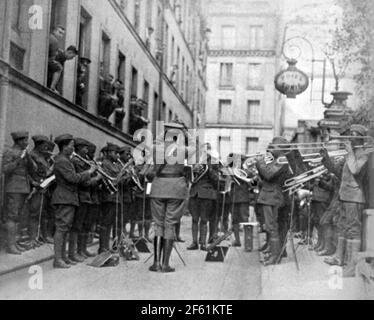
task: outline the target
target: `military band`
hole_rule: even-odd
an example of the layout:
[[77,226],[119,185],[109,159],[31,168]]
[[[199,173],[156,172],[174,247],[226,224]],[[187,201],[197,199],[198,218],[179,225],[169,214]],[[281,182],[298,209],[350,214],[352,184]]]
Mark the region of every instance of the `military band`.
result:
[[[186,249],[207,251],[207,244],[219,240],[219,233],[234,235],[231,246],[241,247],[240,225],[249,221],[249,207],[253,208],[262,231],[266,233],[267,240],[260,250],[265,253],[263,261],[265,266],[278,263],[288,253],[284,249],[289,229],[294,230],[295,224],[290,226],[290,217],[295,214],[294,208],[302,203],[310,205],[310,211],[304,210],[304,222],[300,226],[310,237],[305,239],[308,245],[315,230],[318,240],[313,247],[319,256],[326,256],[325,263],[344,267],[344,276],[354,276],[355,258],[361,249],[362,231],[362,214],[368,199],[365,191],[368,157],[365,147],[366,128],[360,125],[353,125],[350,130],[351,139],[345,143],[346,158],[333,158],[326,149],[320,151],[324,171],[306,180],[295,189],[285,190],[285,185],[295,174],[295,166],[282,160],[289,155],[287,145],[293,145],[281,137],[275,137],[267,150],[271,155],[271,162],[263,155],[257,156],[251,166],[242,166],[247,156],[230,154],[225,165],[217,159],[209,146],[205,152],[205,157],[192,167],[192,177],[187,174],[190,168],[186,151],[194,149],[184,142],[188,136],[184,127],[179,124],[168,124],[161,139],[157,140],[152,148],[155,162],[148,161],[143,151],[143,157],[134,160],[133,149],[129,146],[122,147],[109,143],[101,150],[102,159],[95,159],[97,146],[87,140],[66,134],[59,136],[52,142],[47,136],[39,135],[32,137],[34,148],[29,151],[29,132],[12,132],[13,145],[4,152],[3,161],[5,212],[3,218],[7,227],[7,254],[20,255],[26,249],[35,248],[45,243],[54,243],[54,267],[65,269],[96,255],[87,249],[95,231],[99,232],[99,254],[115,251],[111,244],[111,239],[120,238],[124,234],[134,239],[143,238],[151,244],[153,232],[154,261],[149,271],[168,273],[176,271],[170,264],[170,257],[180,236],[181,217],[188,211],[192,215],[191,241]],[[17,235],[26,224],[30,242],[23,243]],[[164,163],[156,163],[161,155],[165,158]],[[233,161],[235,157],[240,159],[240,165]],[[53,153],[56,145],[59,151],[57,155]],[[298,197],[301,192],[305,197]]]

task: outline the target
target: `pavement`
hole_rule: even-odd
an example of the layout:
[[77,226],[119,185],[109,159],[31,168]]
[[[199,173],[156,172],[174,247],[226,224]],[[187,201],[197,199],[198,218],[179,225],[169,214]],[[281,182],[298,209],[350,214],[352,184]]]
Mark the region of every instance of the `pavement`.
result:
[[[119,266],[114,268],[95,268],[87,266],[91,260],[67,270],[56,270],[52,268],[52,247],[43,247],[19,257],[0,256],[0,270],[5,270],[8,266],[8,272],[0,276],[0,300],[8,299],[23,300],[188,300],[355,300],[368,299],[364,285],[360,278],[344,279],[338,276],[341,270],[333,269],[323,263],[323,258],[317,256],[313,251],[309,251],[305,245],[297,248],[296,255],[301,269],[297,270],[294,257],[288,247],[289,258],[283,259],[280,265],[265,267],[260,263],[260,254],[256,251],[247,253],[243,248],[230,248],[224,263],[205,263],[206,252],[186,250],[188,243],[177,243],[177,248],[185,261],[185,267],[174,250],[170,264],[176,268],[176,272],[171,274],[152,273],[147,270],[152,263],[149,254],[140,254],[140,261],[121,261]],[[189,242],[191,231],[191,218],[184,217],[182,227],[182,237]],[[42,287],[35,288],[35,265],[40,273]],[[254,248],[263,241],[261,237],[255,239]]]
[[[259,257],[258,252],[246,253],[243,248],[230,248],[224,263],[205,263],[206,252],[200,251],[187,251],[188,242],[177,244],[177,248],[188,266],[183,265],[175,250],[171,258],[171,265],[176,268],[176,272],[171,274],[152,273],[147,270],[154,260],[145,261],[151,256],[147,254],[140,254],[140,261],[127,261],[121,260],[120,266],[113,268],[94,268],[86,266],[91,260],[67,270],[56,270],[51,267],[53,262],[49,261],[39,264],[37,269],[41,271],[42,279],[42,288],[35,289],[33,283],[35,268],[22,269],[0,276],[0,299],[31,300],[77,300],[93,300],[97,299],[112,300],[250,300],[257,299],[261,291],[261,279]],[[191,218],[184,218],[182,228],[182,237],[186,240],[190,239],[191,229]]]

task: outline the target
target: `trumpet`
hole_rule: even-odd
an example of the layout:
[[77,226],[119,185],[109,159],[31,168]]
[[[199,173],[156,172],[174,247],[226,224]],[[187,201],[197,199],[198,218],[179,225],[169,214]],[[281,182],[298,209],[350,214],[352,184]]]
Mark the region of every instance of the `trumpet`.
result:
[[105,186],[110,193],[112,195],[118,192],[118,190],[115,185],[116,179],[108,175],[100,165],[95,161],[90,161],[73,152],[72,156],[74,159],[74,157],[78,159],[84,163],[90,166],[96,166],[100,175],[103,177],[103,181]]

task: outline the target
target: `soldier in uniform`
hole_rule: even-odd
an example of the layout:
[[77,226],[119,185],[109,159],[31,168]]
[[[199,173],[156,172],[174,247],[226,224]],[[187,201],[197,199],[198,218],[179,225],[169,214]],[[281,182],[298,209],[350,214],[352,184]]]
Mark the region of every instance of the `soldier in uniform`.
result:
[[[100,195],[102,186],[102,182],[94,185],[91,185],[90,190],[92,203],[90,205],[88,218],[84,224],[84,233],[88,235],[88,243],[93,242],[93,236],[96,230],[96,224],[100,217],[100,210],[101,206]],[[95,155],[97,148],[93,143],[90,143],[87,156],[90,161],[95,161]],[[83,255],[89,257],[93,255],[87,249],[87,245],[83,249]]]
[[[186,250],[198,250],[200,245],[200,250],[206,251],[206,245],[208,229],[208,224],[209,216],[214,209],[214,204],[217,199],[217,192],[216,187],[219,179],[218,172],[218,165],[212,164],[212,159],[210,155],[207,155],[207,164],[200,164],[198,165],[201,170],[203,175],[197,183],[193,184],[190,193],[189,206],[189,210],[192,216],[192,243]],[[198,236],[200,232],[200,237],[198,243]]]
[[[123,230],[126,230],[126,226],[130,223],[130,238],[135,238],[136,215],[136,211],[133,186],[130,176],[126,176],[122,182],[120,189],[120,195],[122,207],[123,219]],[[125,165],[132,159],[132,152],[131,147],[125,146],[119,150],[120,161]]]
[[[119,196],[118,192],[109,192],[106,187],[102,193],[102,209],[100,237],[100,243],[99,254],[110,250],[110,239],[112,228],[115,225],[116,217],[119,218],[120,202]],[[119,146],[114,144],[108,143],[104,155],[104,159],[102,163],[102,167],[106,174],[108,174],[110,177],[117,178],[120,173],[122,168],[118,161],[119,157]]]
[[6,212],[7,216],[6,220],[7,238],[7,254],[20,255],[21,252],[16,243],[17,225],[20,221],[27,197],[30,193],[30,183],[28,174],[29,166],[28,156],[26,152],[28,146],[29,132],[15,132],[11,134],[14,144],[11,148],[7,148],[4,152],[3,159],[3,166],[2,170],[5,176],[5,194]]
[[77,173],[71,158],[74,151],[74,137],[68,134],[64,134],[56,138],[55,141],[59,148],[60,152],[55,161],[54,173],[56,177],[57,186],[53,193],[51,202],[55,207],[55,220],[56,230],[54,238],[54,247],[55,253],[54,268],[60,268],[65,269],[70,268],[70,264],[74,264],[74,262],[70,261],[66,255],[66,247],[67,235],[70,231],[74,221],[74,217],[79,204],[78,186],[83,183],[87,182],[91,179],[91,175],[96,172],[97,168],[94,166],[83,172]]
[[29,197],[29,230],[32,248],[40,245],[38,236],[40,234],[39,230],[43,230],[43,239],[47,240],[47,215],[48,199],[46,195],[48,190],[39,189],[41,183],[53,174],[53,167],[49,161],[50,155],[51,144],[55,145],[50,141],[48,137],[40,135],[32,137],[35,146],[33,150],[30,154],[30,157],[36,166],[30,173],[30,177],[35,187]]
[[[350,129],[351,135],[357,138],[346,143],[346,148],[348,155],[342,171],[342,178],[339,193],[341,204],[341,211],[338,223],[338,242],[336,255],[325,261],[329,264],[343,266],[345,263],[344,259],[346,251],[347,265],[343,271],[343,277],[353,277],[355,274],[355,257],[361,249],[362,223],[362,215],[364,207],[366,203],[364,179],[367,170],[368,156],[363,147],[364,141],[361,137],[366,135],[367,129],[361,125],[352,125]],[[322,150],[321,153],[323,157],[323,163],[331,172],[340,171],[330,159],[326,150]]]
[[315,251],[320,251],[320,250],[324,244],[323,230],[322,226],[320,222],[323,215],[326,211],[332,199],[333,191],[334,187],[333,182],[331,175],[326,175],[317,180],[316,178],[313,188],[312,200],[311,205],[311,218],[312,224],[310,228],[310,235],[312,232],[314,226],[317,230],[318,240],[314,248]]
[[[94,255],[87,251],[88,231],[84,229],[90,214],[90,206],[92,205],[91,192],[91,188],[97,185],[101,179],[101,175],[98,175],[94,178],[90,178],[89,180],[83,181],[78,185],[79,206],[75,213],[74,219],[69,238],[69,252],[68,256],[71,261],[78,263],[83,262],[87,257],[91,257]],[[84,139],[76,138],[74,141],[75,150],[78,156],[88,160],[88,154],[90,142]],[[89,165],[77,157],[73,157],[72,160],[77,174],[80,174],[90,169]]]
[[[169,129],[164,137],[166,138],[156,146],[156,154],[155,177],[153,181],[151,193],[151,207],[153,219],[155,223],[154,254],[154,264],[150,267],[150,271],[168,273],[176,271],[169,264],[170,257],[176,237],[176,226],[179,222],[185,211],[186,202],[189,196],[189,192],[185,174],[185,167],[184,167],[186,152],[185,142],[176,141],[177,137],[185,137],[184,126],[177,124],[172,124],[167,127]],[[161,262],[161,256],[162,246],[164,251],[162,265]],[[165,162],[160,163],[161,159]],[[172,157],[172,161],[168,160]]]
[[[265,220],[265,227],[270,237],[270,258],[264,262],[265,266],[276,263],[280,253],[281,247],[278,221],[279,209],[285,205],[285,201],[282,189],[285,179],[289,172],[288,165],[278,163],[277,159],[283,155],[282,151],[274,150],[268,150],[274,155],[274,161],[266,165],[265,159],[262,157],[258,157],[256,165],[257,169],[262,180],[262,187],[257,202],[261,207]],[[275,137],[272,142],[272,144],[286,144],[289,142],[282,137]]]

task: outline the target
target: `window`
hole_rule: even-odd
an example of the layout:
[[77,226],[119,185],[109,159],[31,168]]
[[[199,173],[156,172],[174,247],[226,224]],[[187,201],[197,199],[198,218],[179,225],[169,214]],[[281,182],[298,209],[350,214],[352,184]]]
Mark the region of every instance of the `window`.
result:
[[247,104],[247,123],[250,124],[257,124],[261,123],[260,110],[260,101],[258,100],[249,100]]
[[145,13],[146,20],[146,24],[147,28],[152,28],[153,24],[153,18],[152,20],[153,10],[153,0],[146,0],[147,2],[146,6],[145,4],[146,15]]
[[177,73],[176,80],[176,87],[177,85],[176,89],[179,91],[180,72],[180,49],[178,46],[177,51],[177,59],[176,64],[178,68],[178,69],[176,73]]
[[167,73],[168,65],[168,54],[169,36],[169,27],[166,23],[165,25],[165,29],[164,32],[165,32],[164,36],[164,40],[165,46],[163,50],[164,54],[163,60],[164,58],[163,64],[164,72]]
[[182,60],[182,64],[181,77],[181,93],[182,97],[183,97],[185,85],[185,59],[183,56]]
[[222,26],[221,33],[221,40],[222,46],[221,44],[222,49],[229,50],[235,49],[236,47],[236,30],[234,26]]
[[101,75],[105,77],[109,75],[110,69],[110,51],[111,41],[110,39],[105,32],[102,32],[102,38],[100,50],[100,61],[101,71]]
[[153,129],[153,133],[157,132],[156,131],[156,125],[155,125],[157,120],[161,120],[159,118],[160,115],[158,114],[159,104],[159,98],[157,93],[155,91],[154,93],[154,99],[153,116],[153,123],[154,121]]
[[137,97],[138,91],[138,72],[136,68],[132,67],[131,88],[131,97]]
[[255,154],[258,150],[258,146],[259,138],[253,137],[247,137],[246,140],[246,154],[250,155],[251,154]]
[[24,65],[24,60],[25,50],[19,47],[12,42],[10,44],[10,65],[16,69],[20,71],[23,71]]
[[124,54],[121,54],[123,53],[119,51],[118,54],[118,60],[117,73],[117,77],[115,77],[123,83],[123,84],[125,83],[126,69],[126,58]]
[[13,2],[12,13],[12,17],[11,24],[13,29],[17,29],[19,28],[21,11],[21,0],[14,0]]
[[[219,123],[231,123],[232,121],[232,101],[230,100],[219,100],[219,102],[218,119]],[[200,97],[197,98],[200,99]]]
[[264,35],[264,33],[263,26],[250,26],[250,49],[252,50],[256,50],[263,49]]
[[166,111],[167,109],[166,104],[164,101],[162,104],[162,110],[161,119],[159,120],[166,122]]
[[233,64],[231,63],[221,63],[220,70],[220,86],[223,87],[232,87],[233,85]]
[[[81,7],[81,12],[79,28],[79,56],[83,58],[90,58],[90,50],[91,28],[91,18],[87,12]],[[81,74],[77,74],[77,80],[80,84],[84,84],[86,90],[80,91],[82,90],[77,89],[76,94],[76,104],[80,105],[82,108],[87,109],[88,101],[88,90],[89,68],[85,68],[86,71]]]
[[189,82],[190,74],[189,67],[188,65],[186,71],[186,75],[185,92],[185,100],[187,104],[189,101]]
[[172,110],[169,110],[169,116],[168,120],[170,123],[173,119],[173,114]]
[[175,62],[174,60],[175,58],[175,39],[173,35],[171,45],[171,57],[170,62],[171,68]]
[[220,157],[224,162],[228,157],[228,155],[232,152],[231,139],[230,137],[225,137],[221,136],[220,138],[219,136],[219,144],[218,149]]
[[262,70],[262,65],[257,63],[250,63],[248,66],[248,88],[263,88],[263,84],[262,77],[263,77]]
[[148,82],[145,79],[143,86],[143,99],[147,104],[148,106],[146,110],[143,110],[144,114],[145,117],[148,118],[149,102],[150,87]]
[[135,0],[134,3],[134,27],[137,33],[139,34],[140,20],[140,0]]

